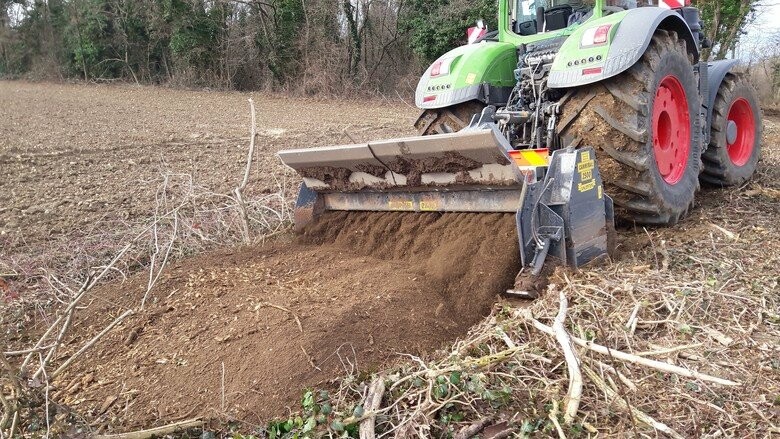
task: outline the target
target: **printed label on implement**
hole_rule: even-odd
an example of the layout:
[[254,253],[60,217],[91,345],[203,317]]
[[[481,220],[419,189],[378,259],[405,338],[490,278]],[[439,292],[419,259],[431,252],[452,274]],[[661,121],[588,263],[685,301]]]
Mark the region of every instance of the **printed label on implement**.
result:
[[585,192],[591,190],[596,187],[596,182],[593,176],[593,169],[596,167],[590,151],[582,151],[579,156],[580,160],[577,166],[577,172],[579,173],[580,181],[578,185],[578,192]]
[[438,201],[432,200],[421,200],[419,203],[420,210],[423,211],[438,211],[439,209],[439,205]]
[[414,210],[414,202],[411,200],[388,200],[388,206],[389,210],[393,210],[410,211]]
[[578,188],[579,192],[585,192],[591,190],[595,187],[595,180],[591,179],[591,180],[585,183],[580,183],[578,184]]

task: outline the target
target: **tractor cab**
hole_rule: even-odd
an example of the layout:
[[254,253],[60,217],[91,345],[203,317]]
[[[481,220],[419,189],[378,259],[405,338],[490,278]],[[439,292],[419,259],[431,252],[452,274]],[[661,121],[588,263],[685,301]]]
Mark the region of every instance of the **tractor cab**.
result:
[[506,3],[509,15],[508,31],[520,36],[528,36],[565,29],[573,25],[580,25],[592,17],[594,9],[598,8],[605,15],[635,8],[638,6],[637,0],[608,0],[596,2],[592,0],[517,0]]

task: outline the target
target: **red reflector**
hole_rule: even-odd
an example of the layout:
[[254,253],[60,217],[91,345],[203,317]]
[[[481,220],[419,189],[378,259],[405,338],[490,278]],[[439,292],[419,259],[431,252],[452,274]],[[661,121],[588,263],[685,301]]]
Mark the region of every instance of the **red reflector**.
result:
[[423,102],[427,102],[434,101],[436,98],[436,96],[426,96],[423,98]]
[[597,67],[593,68],[587,68],[582,70],[582,74],[585,75],[598,74],[602,72],[602,67]]
[[611,25],[602,25],[597,28],[594,35],[594,44],[602,44],[606,42],[607,38]]
[[432,66],[431,72],[431,76],[437,76],[441,73],[441,69],[442,63],[441,61],[436,61]]

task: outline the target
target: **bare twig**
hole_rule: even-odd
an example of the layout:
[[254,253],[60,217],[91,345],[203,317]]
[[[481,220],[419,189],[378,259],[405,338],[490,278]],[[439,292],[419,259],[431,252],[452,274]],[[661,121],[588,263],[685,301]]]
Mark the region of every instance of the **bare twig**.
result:
[[[65,310],[49,327],[40,338],[36,344],[20,366],[20,370],[24,371],[29,363],[33,358],[33,354],[37,352],[51,333],[52,333],[62,320],[64,318],[69,318],[73,311],[80,301],[86,294],[117,262],[120,259],[125,255],[132,245],[127,243],[104,268],[96,277],[88,276],[80,289],[70,304]],[[61,332],[54,344],[53,349],[62,342],[62,337],[64,337],[64,331]]]
[[[645,358],[608,348],[604,346],[572,336],[571,339],[574,343],[595,352],[606,355],[610,355],[617,359],[671,373],[686,377],[698,379],[723,385],[734,386],[740,385],[740,383],[716,377],[681,367],[658,361]],[[519,310],[521,315],[529,321],[533,327],[551,336],[555,336],[555,331],[549,326],[545,325],[532,317],[526,310]]]
[[548,419],[549,418],[553,424],[556,430],[559,439],[567,439],[560,424],[558,419],[559,411],[559,404],[557,400],[553,400],[552,409],[548,415]]
[[292,311],[287,308],[267,302],[262,302],[255,306],[255,311],[261,307],[271,307],[285,312],[292,316],[295,320],[297,325],[300,332],[303,333],[303,330],[301,322],[298,316]]
[[127,317],[135,313],[133,310],[127,310],[113,321],[105,328],[88,342],[80,349],[72,355],[51,374],[49,378],[53,379],[65,370],[66,370],[69,365],[101,339],[106,334],[117,325],[123,321]]
[[36,348],[31,348],[20,350],[2,352],[7,357],[19,356],[31,353],[40,352],[51,348],[55,345],[49,345]]
[[567,401],[564,416],[564,423],[571,424],[576,416],[581,398],[583,385],[581,373],[579,367],[579,360],[571,344],[570,336],[566,331],[564,324],[568,307],[568,302],[564,293],[561,290],[559,298],[559,311],[554,321],[552,328],[555,337],[562,349],[567,366],[569,378],[569,388],[567,394]]
[[583,369],[590,379],[604,392],[611,398],[613,403],[625,410],[630,412],[634,418],[641,422],[654,428],[659,431],[664,433],[675,439],[683,439],[683,437],[673,429],[665,424],[656,420],[650,416],[634,407],[627,404],[623,399],[618,396],[616,391],[610,387],[593,371],[588,366],[583,366]]
[[491,422],[493,418],[488,416],[486,416],[479,419],[473,423],[464,427],[455,434],[454,439],[469,439],[476,435],[481,431]]
[[96,436],[96,439],[145,439],[157,436],[162,436],[174,433],[180,431],[199,427],[203,425],[203,421],[199,418],[195,418],[166,425],[145,430],[141,430],[132,432],[108,435]]
[[[49,393],[50,387],[49,382],[49,378],[44,369],[42,369],[43,373],[44,381],[44,396],[45,404],[44,409],[46,424],[46,431],[45,438],[48,439],[50,436],[51,427],[50,423],[49,408]],[[44,364],[41,353],[38,352],[39,358],[41,364]]]
[[362,420],[359,427],[359,435],[360,439],[375,439],[375,414],[377,410],[379,410],[385,389],[384,377],[380,376],[375,378],[369,387],[363,406],[366,414],[370,415]]
[[251,118],[250,135],[250,143],[247,157],[247,161],[243,178],[239,186],[234,189],[234,191],[242,222],[242,230],[245,244],[250,242],[249,225],[249,220],[246,208],[246,204],[243,197],[243,192],[248,183],[255,149],[256,127],[256,115],[254,103],[252,98],[249,98],[248,101],[250,105]]
[[221,412],[225,414],[225,366],[224,362],[221,362],[221,382],[220,380],[221,386]]
[[4,373],[7,377],[11,384],[11,388],[14,393],[11,398],[6,398],[1,388],[0,391],[0,403],[3,407],[3,415],[0,419],[0,436],[3,432],[10,425],[8,432],[8,437],[14,437],[16,421],[18,420],[18,400],[21,390],[17,376],[15,371],[8,362],[4,355],[0,354],[0,364]]
[[299,345],[309,364],[312,368],[321,371],[322,369],[317,366],[316,365],[311,357],[302,345]]

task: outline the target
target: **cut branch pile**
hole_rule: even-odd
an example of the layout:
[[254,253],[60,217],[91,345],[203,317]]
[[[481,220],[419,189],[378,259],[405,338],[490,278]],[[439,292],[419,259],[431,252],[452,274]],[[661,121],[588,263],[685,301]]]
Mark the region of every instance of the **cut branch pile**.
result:
[[[640,234],[656,244],[639,246],[619,261],[577,272],[557,268],[552,275],[550,289],[529,306],[498,305],[491,316],[449,350],[427,359],[407,356],[400,366],[379,372],[385,381],[385,393],[375,413],[375,438],[501,436],[505,430],[513,434],[574,437],[586,432],[604,437],[729,437],[750,435],[768,437],[780,430],[780,300],[776,267],[780,262],[777,245],[764,240],[763,230],[771,230],[771,217],[721,213],[735,223],[719,228],[759,231],[753,236],[742,232],[738,241],[708,224],[721,218],[715,213],[708,221],[677,230],[667,229]],[[365,405],[368,385],[353,375],[340,379],[332,416],[341,423],[355,421],[349,415],[354,407]],[[747,204],[736,200],[733,209],[776,209],[775,204]],[[322,424],[322,434],[334,434],[330,425]]]

